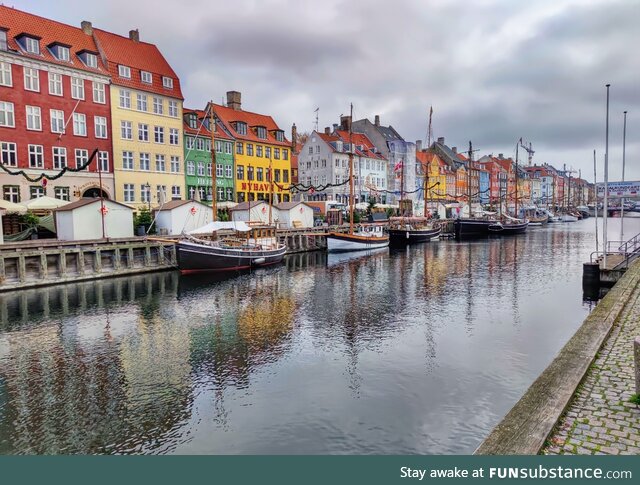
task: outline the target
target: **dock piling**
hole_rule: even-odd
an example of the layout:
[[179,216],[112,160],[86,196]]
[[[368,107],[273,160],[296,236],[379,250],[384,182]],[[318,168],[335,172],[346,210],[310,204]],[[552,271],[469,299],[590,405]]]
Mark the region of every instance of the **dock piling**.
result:
[[636,337],[634,340],[634,354],[635,372],[635,376],[636,394],[640,395],[640,337]]

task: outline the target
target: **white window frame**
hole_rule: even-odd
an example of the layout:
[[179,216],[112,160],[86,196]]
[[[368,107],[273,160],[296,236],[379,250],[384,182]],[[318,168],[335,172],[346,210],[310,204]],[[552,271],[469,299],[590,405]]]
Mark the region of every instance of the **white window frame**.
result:
[[187,175],[195,175],[195,165],[194,161],[190,160],[186,162],[186,167]]
[[180,157],[178,156],[171,156],[170,159],[170,172],[173,173],[180,173]]
[[42,121],[41,108],[37,106],[26,105],[26,124],[27,130],[34,131],[42,131]]
[[15,127],[15,108],[13,102],[0,101],[0,116],[1,114],[3,119],[4,117],[4,121],[0,121],[0,127]]
[[142,152],[139,154],[140,162],[140,170],[143,171],[150,171],[150,155],[151,154]]
[[130,109],[131,107],[131,91],[124,89],[120,89],[119,92],[119,106],[122,108]]
[[169,116],[175,117],[179,117],[178,110],[178,102],[174,100],[169,100],[168,103],[168,110]]
[[126,79],[131,79],[131,70],[130,66],[118,65],[118,76]]
[[123,185],[123,198],[125,202],[134,202],[135,200],[135,185],[126,183],[124,184]]
[[56,56],[58,60],[65,61],[67,62],[70,61],[70,51],[68,47],[58,45],[56,51]]
[[64,111],[51,109],[50,112],[50,123],[51,133],[58,133],[56,134],[64,133],[65,129],[65,122]]
[[106,139],[108,138],[107,118],[100,116],[94,116],[94,122],[95,138]]
[[233,178],[233,169],[232,165],[228,164],[225,167],[225,177],[228,178]]
[[12,63],[2,61],[0,64],[0,86],[12,87]]
[[69,187],[57,186],[55,187],[54,188],[54,197],[58,199],[63,200],[69,201],[70,199],[70,191]]
[[4,185],[3,188],[3,197],[8,201],[16,203],[20,202],[20,186],[12,186]]
[[145,142],[149,142],[149,124],[139,123],[138,126],[138,141]]
[[0,162],[6,166],[17,167],[17,144],[14,142],[0,142]]
[[[44,150],[43,145],[28,144],[29,162],[29,168],[44,168]],[[36,158],[34,163],[32,157],[39,157],[39,160]]]
[[164,144],[164,127],[160,126],[154,126],[154,143],[160,144]]
[[151,186],[145,183],[140,185],[141,191],[140,190],[141,198],[141,202],[146,203],[152,202],[151,201]]
[[110,171],[109,166],[109,153],[106,151],[99,151],[98,154],[98,163],[99,171],[103,173],[108,172]]
[[62,75],[58,73],[48,72],[48,87],[50,95],[59,96],[63,96],[63,92]]
[[122,151],[122,169],[130,171],[134,169],[134,163],[133,152],[131,151]]
[[142,93],[137,93],[136,96],[136,109],[139,111],[147,112],[148,110],[147,95]]
[[24,67],[24,89],[29,91],[40,92],[39,73],[38,69]]
[[26,36],[25,37],[25,51],[35,54],[40,54],[40,50],[39,41],[36,39]]
[[96,68],[98,67],[97,56],[96,54],[89,53],[85,53],[83,61],[84,61],[85,65],[92,68]]
[[179,130],[175,128],[170,128],[169,131],[169,144],[172,145],[179,145]]
[[87,136],[86,114],[80,113],[73,113],[73,132],[75,136]]
[[68,161],[67,156],[67,149],[64,147],[53,146],[52,149],[53,169],[61,169],[67,166]]
[[155,157],[155,166],[156,172],[166,172],[166,159],[164,154],[156,154]]
[[172,188],[172,198],[173,200],[177,200],[181,199],[181,193],[180,186],[178,185],[173,185]]
[[131,140],[133,139],[132,132],[132,122],[123,120],[122,122],[121,120],[121,139],[127,140]]
[[162,80],[163,82],[163,87],[169,89],[173,89],[173,79],[169,77],[163,76]]
[[78,100],[84,100],[85,98],[84,83],[84,79],[76,77],[71,77],[71,98]]
[[94,103],[102,104],[106,104],[105,85],[104,83],[93,81],[92,83],[93,99]]
[[152,84],[153,82],[153,78],[152,73],[151,73],[147,71],[141,71],[141,81],[146,84]]
[[163,99],[159,97],[153,97],[153,110],[154,114],[158,114],[162,115],[163,113]]
[[79,168],[87,162],[89,158],[89,153],[87,149],[82,149],[76,148],[74,152],[75,164],[75,168]]

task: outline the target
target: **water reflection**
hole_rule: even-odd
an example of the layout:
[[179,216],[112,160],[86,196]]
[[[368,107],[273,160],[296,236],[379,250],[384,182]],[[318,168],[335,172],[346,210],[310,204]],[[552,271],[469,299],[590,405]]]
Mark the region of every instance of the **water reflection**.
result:
[[0,453],[469,453],[515,402],[576,329],[590,307],[581,305],[581,266],[594,244],[589,222],[532,231],[523,236],[462,243],[445,241],[368,254],[332,255],[309,253],[289,256],[282,266],[239,274],[180,277],[177,273],[162,273],[0,294]]

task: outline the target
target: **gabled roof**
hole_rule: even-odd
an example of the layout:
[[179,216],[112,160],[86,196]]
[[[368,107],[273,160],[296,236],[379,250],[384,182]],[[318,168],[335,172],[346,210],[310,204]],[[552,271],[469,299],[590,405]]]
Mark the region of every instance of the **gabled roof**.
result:
[[290,202],[284,202],[277,204],[273,205],[279,210],[289,210],[299,205],[303,205],[312,208],[311,206],[310,206],[304,202],[300,201],[292,201]]
[[[96,203],[100,203],[101,199],[99,198],[82,198],[76,201],[72,202],[53,210],[56,212],[68,211],[73,210],[77,208]],[[104,199],[104,203],[115,204],[131,210],[133,210],[132,207],[110,199]]]
[[[350,138],[356,148],[353,152],[357,155],[375,159],[386,160],[386,158],[379,153],[374,152],[375,146],[367,136],[363,133],[354,133],[352,132],[350,136],[348,131],[342,130],[337,130],[332,134],[338,137],[345,143],[349,143]],[[362,150],[356,147],[362,147]]]
[[204,203],[200,201],[192,200],[172,200],[167,202],[160,207],[154,208],[154,210],[159,212],[162,211],[166,211],[170,210],[192,203],[196,203],[201,205],[207,208],[211,209],[211,206]]
[[[108,75],[107,69],[99,59],[97,68],[92,68],[85,65],[77,54],[82,51],[98,54],[98,49],[92,36],[84,33],[80,28],[61,23],[12,8],[0,4],[0,30],[7,30],[7,44],[10,51],[21,56],[84,71]],[[27,52],[20,47],[15,38],[23,34],[40,39],[40,55]],[[54,56],[47,46],[57,44],[69,46],[70,52],[70,61],[61,61]]]
[[[99,29],[94,28],[93,32],[99,49],[106,59],[108,69],[112,77],[113,84],[176,98],[183,99],[178,77],[156,45],[140,41],[135,41],[129,38]],[[131,79],[119,77],[118,66],[121,65],[131,67]],[[141,79],[141,71],[146,71],[151,73],[153,77],[151,84],[143,83]],[[162,76],[173,79],[173,88],[167,88],[163,86]]]
[[[225,106],[214,104],[214,113],[223,123],[233,138],[244,141],[277,145],[289,148],[291,144],[287,139],[285,135],[271,116],[251,112],[243,110],[237,110]],[[234,121],[243,122],[247,124],[247,131],[246,135],[239,134],[235,129]],[[263,139],[258,137],[253,128],[261,125],[267,129],[267,138]],[[275,138],[274,131],[282,131],[284,136],[283,141],[279,141]]]
[[257,201],[248,201],[242,202],[229,210],[233,211],[246,210],[252,209],[256,207],[261,204],[263,204],[267,205],[268,204],[264,201],[260,200],[255,200]]
[[464,166],[464,165],[455,152],[445,144],[436,141],[432,143],[431,149],[435,151],[452,169],[456,170]]
[[[186,134],[196,135],[206,137],[210,137],[211,133],[207,126],[207,124],[202,122],[208,114],[203,110],[196,110],[187,108],[183,108],[183,129]],[[233,140],[224,130],[219,123],[215,123],[215,139]],[[195,113],[198,121],[196,129],[190,127],[187,122],[187,115],[191,113]]]

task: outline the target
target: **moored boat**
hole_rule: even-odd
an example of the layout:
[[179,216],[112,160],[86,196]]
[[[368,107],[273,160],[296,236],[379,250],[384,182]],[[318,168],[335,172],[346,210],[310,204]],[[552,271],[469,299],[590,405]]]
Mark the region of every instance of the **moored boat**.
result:
[[390,218],[390,227],[388,231],[391,245],[403,245],[427,242],[435,238],[438,238],[441,232],[441,226],[437,223],[432,223],[426,218],[413,217],[409,218]]
[[389,245],[389,236],[384,234],[384,228],[380,225],[372,225],[370,226],[363,226],[356,232],[343,233],[331,232],[326,236],[328,252],[342,252],[368,250],[386,247]]
[[459,218],[454,221],[454,235],[457,240],[484,238],[489,236],[489,226],[496,221],[494,221],[487,219],[465,219]]
[[529,221],[521,221],[498,221],[491,224],[488,228],[489,234],[510,235],[521,234],[525,233],[529,225]]

